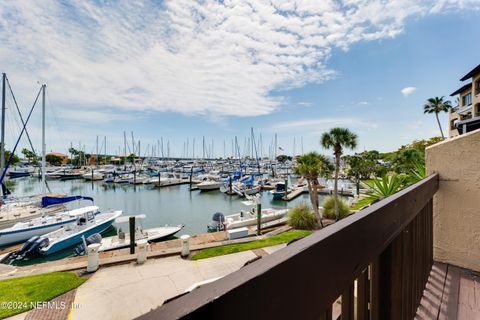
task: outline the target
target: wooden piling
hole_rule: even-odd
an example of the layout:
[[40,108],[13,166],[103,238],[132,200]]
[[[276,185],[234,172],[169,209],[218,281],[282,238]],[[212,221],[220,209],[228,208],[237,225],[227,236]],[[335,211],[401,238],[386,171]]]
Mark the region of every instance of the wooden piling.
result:
[[130,254],[134,254],[135,252],[135,217],[131,217],[133,216],[129,217],[129,222],[130,240]]

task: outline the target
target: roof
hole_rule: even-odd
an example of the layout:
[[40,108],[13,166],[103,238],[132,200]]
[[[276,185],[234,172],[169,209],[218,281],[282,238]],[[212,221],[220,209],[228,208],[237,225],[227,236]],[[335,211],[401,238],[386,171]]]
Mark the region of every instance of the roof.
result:
[[454,92],[451,94],[449,95],[453,97],[454,96],[464,91],[469,88],[471,88],[472,84],[471,82],[467,84],[458,89]]
[[60,157],[66,157],[68,156],[62,153],[56,152],[51,152],[46,154],[49,155]]
[[468,79],[473,77],[479,73],[480,73],[480,64],[479,64],[464,76],[460,79],[460,81],[464,81]]

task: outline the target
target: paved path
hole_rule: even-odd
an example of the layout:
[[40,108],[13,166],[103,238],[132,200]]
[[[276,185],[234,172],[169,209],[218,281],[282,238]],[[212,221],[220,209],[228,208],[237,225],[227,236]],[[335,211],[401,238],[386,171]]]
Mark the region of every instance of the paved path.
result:
[[[96,319],[131,319],[139,316],[161,305],[163,301],[184,292],[188,288],[198,282],[227,275],[239,269],[248,261],[257,257],[258,252],[247,251],[238,253],[194,261],[184,260],[177,256],[149,260],[143,265],[129,264],[100,269],[85,283],[77,289],[75,303],[78,307],[71,314],[71,320]],[[284,244],[278,246],[263,248],[261,254],[269,254],[285,246]]]

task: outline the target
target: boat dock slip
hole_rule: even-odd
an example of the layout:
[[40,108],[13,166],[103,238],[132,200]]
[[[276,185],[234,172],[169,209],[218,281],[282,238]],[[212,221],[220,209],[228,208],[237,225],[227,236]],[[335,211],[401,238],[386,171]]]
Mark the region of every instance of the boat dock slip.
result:
[[[191,182],[188,180],[180,180],[182,181],[171,182],[165,181],[160,181],[160,183],[156,182],[153,185],[158,188],[173,186],[184,185],[184,184],[188,184]],[[192,184],[197,184],[200,182],[196,180],[194,180],[193,179]]]
[[297,187],[297,188],[290,192],[285,196],[282,199],[286,201],[290,201],[294,199],[304,193],[304,188],[302,187]]
[[[303,187],[296,189],[288,194],[288,195],[283,197],[282,200],[286,201],[290,201],[305,193],[308,193],[308,191],[303,189]],[[342,189],[338,190],[338,192],[339,196],[354,196],[355,192],[355,190],[347,189],[348,190]],[[331,195],[333,194],[333,190],[325,188],[321,188],[323,189],[318,189],[317,192],[318,194],[327,195]]]

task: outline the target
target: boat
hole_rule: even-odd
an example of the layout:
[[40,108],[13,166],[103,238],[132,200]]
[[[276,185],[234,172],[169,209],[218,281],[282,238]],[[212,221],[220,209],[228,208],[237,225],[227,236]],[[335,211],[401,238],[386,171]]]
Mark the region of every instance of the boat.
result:
[[[160,241],[169,237],[175,234],[181,230],[185,225],[178,225],[174,226],[168,225],[160,227],[145,229],[138,225],[135,230],[135,241],[142,240],[146,240],[149,242],[153,242]],[[109,251],[127,247],[130,245],[130,233],[126,233],[119,229],[118,234],[115,236],[104,238],[101,241],[101,245],[98,251]],[[123,216],[116,219],[115,223],[121,223],[128,222],[130,217],[127,216]],[[135,216],[136,220],[145,218],[145,215],[139,215]]]
[[[250,209],[252,210],[247,211],[243,211],[222,217],[222,213],[215,213],[212,218],[212,222],[206,227],[209,232],[225,230],[229,230],[242,227],[253,226],[257,224],[257,214],[255,208]],[[261,224],[268,222],[284,218],[288,214],[288,209],[278,209],[269,208],[261,210]]]
[[99,172],[95,172],[93,171],[89,173],[87,173],[82,175],[83,179],[87,181],[100,181],[104,179],[104,174]]
[[24,256],[40,254],[43,255],[49,255],[64,249],[82,242],[82,238],[87,238],[92,235],[98,233],[102,233],[110,227],[116,218],[118,218],[122,213],[122,211],[112,211],[97,213],[96,215],[91,212],[79,214],[75,222],[64,226],[59,229],[39,237],[31,238],[25,245],[30,243],[30,247],[24,249],[23,247],[13,256],[17,256],[16,259],[23,258]]
[[72,223],[76,221],[78,215],[88,213],[98,214],[99,210],[98,206],[88,206],[68,211],[60,212],[50,216],[46,216],[32,219],[32,220],[24,222],[18,222],[12,227],[0,230],[0,247],[17,243],[22,242],[34,236],[40,236],[58,229],[64,226]]
[[200,191],[204,191],[217,190],[223,185],[223,182],[216,179],[210,177],[198,184],[197,185],[197,186]]
[[12,179],[14,178],[27,177],[31,175],[31,172],[27,169],[17,169],[13,170],[9,170],[8,172],[8,176]]
[[[257,223],[257,214],[254,207],[250,211],[241,211],[238,213],[226,216],[225,218],[226,230],[231,229],[249,226],[256,225]],[[287,215],[288,209],[279,209],[267,208],[261,210],[261,223],[263,223],[283,218]]]
[[[275,185],[275,189],[270,191],[270,192],[273,196],[273,200],[282,200],[285,195],[287,194],[286,187],[284,182],[277,182]],[[290,189],[290,187],[288,191],[292,191]]]

